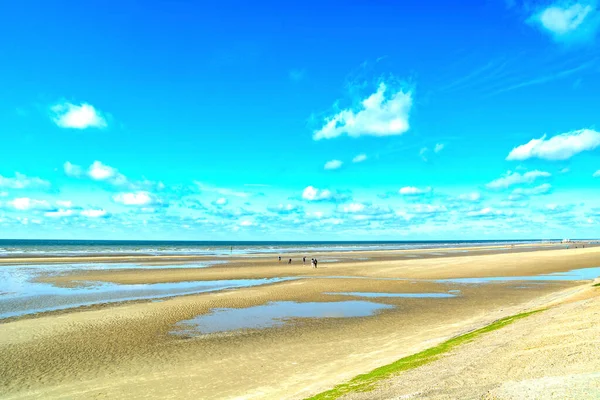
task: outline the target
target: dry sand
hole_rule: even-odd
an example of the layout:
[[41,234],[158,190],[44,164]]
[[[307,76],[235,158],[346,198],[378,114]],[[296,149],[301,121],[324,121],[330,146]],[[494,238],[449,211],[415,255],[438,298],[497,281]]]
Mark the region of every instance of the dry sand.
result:
[[[508,282],[485,285],[461,285],[421,280],[461,277],[532,275],[600,265],[600,248],[541,250],[533,252],[487,252],[459,253],[430,258],[410,258],[399,252],[363,252],[359,254],[326,254],[328,258],[341,257],[339,262],[321,264],[317,270],[295,264],[279,264],[266,257],[237,258],[235,262],[210,268],[94,271],[44,278],[66,285],[92,280],[126,283],[136,283],[308,275],[312,277],[265,286],[179,297],[161,301],[110,306],[91,310],[37,316],[0,324],[0,394],[4,398],[301,398],[327,389],[354,376],[439,343],[451,337],[492,322],[496,319],[557,301],[580,290],[582,282],[551,282],[541,285]],[[397,306],[371,317],[349,318],[301,319],[282,327],[189,337],[170,334],[176,323],[220,307],[242,308],[280,300],[303,301],[335,301],[353,299],[324,292],[445,292],[452,289],[461,289],[461,297],[445,299],[378,298],[369,300]],[[543,324],[549,311],[536,316]],[[408,278],[404,280],[385,280],[381,278]],[[334,279],[329,276],[348,277]]]
[[516,399],[600,399],[600,289],[587,286],[582,291],[563,299],[563,303],[541,313],[528,317],[500,330],[487,334],[468,344],[462,346],[450,354],[430,364],[398,375],[379,384],[373,392],[348,395],[344,399]]

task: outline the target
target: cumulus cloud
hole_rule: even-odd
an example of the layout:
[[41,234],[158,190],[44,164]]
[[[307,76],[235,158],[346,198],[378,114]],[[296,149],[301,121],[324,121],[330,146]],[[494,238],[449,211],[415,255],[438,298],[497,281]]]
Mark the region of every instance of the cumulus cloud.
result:
[[350,197],[346,194],[332,191],[328,189],[319,189],[312,186],[308,186],[303,190],[302,195],[302,199],[309,201],[315,202],[324,201],[345,201]]
[[216,187],[209,185],[203,183],[198,181],[193,182],[201,191],[209,193],[215,193],[224,196],[230,196],[244,198],[249,197],[251,193],[241,191],[233,190],[234,189]]
[[46,212],[44,215],[48,217],[55,218],[68,217],[73,215],[75,211],[68,209],[58,209],[60,210],[55,210]]
[[493,181],[487,184],[486,187],[489,189],[505,189],[511,186],[521,184],[528,184],[533,183],[536,179],[541,178],[549,177],[552,175],[547,172],[536,170],[521,174],[517,172],[513,172],[509,171],[504,176]]
[[343,208],[343,212],[348,213],[357,213],[361,212],[365,210],[365,205],[361,203],[352,203],[345,206]]
[[51,107],[52,121],[58,126],[62,128],[84,129],[92,127],[99,128],[105,128],[107,124],[105,117],[91,105],[87,103],[83,103],[78,105],[67,102],[63,102],[55,105]]
[[74,177],[80,177],[83,175],[83,171],[81,167],[77,165],[72,164],[72,163],[68,161],[64,163],[63,168],[64,171],[67,176]]
[[312,186],[307,186],[304,190],[302,194],[302,198],[309,201],[329,200],[333,197],[333,193],[327,189],[318,189]]
[[437,153],[441,152],[444,149],[445,145],[441,143],[437,143],[434,148],[434,152]]
[[69,200],[58,200],[55,202],[57,206],[65,208],[72,208],[73,204],[73,202]]
[[223,206],[227,204],[228,202],[228,200],[226,198],[222,197],[214,201],[213,200],[213,205],[219,206]]
[[593,177],[600,177],[600,170],[597,170],[593,175]]
[[510,211],[506,211],[494,209],[490,207],[485,207],[481,209],[468,212],[466,215],[468,218],[481,219],[492,219],[498,217],[514,216],[514,212]]
[[124,193],[120,193],[113,196],[113,201],[120,204],[128,206],[136,206],[140,207],[153,205],[158,203],[158,199],[152,193],[144,191],[137,191],[139,192]]
[[326,162],[324,166],[324,169],[327,170],[332,170],[339,169],[342,165],[343,164],[342,161],[338,160],[331,160],[327,162]]
[[481,194],[478,192],[470,192],[472,193],[468,193],[460,194],[457,198],[458,200],[468,202],[479,202],[481,199]]
[[317,140],[334,138],[344,134],[354,137],[365,135],[374,136],[380,136],[401,135],[409,129],[409,116],[412,105],[412,93],[401,90],[392,92],[386,97],[387,88],[386,84],[382,82],[375,93],[364,99],[356,110],[352,109],[345,109],[334,115],[326,118],[324,126],[313,132],[313,138]]
[[399,194],[406,196],[413,196],[426,194],[432,191],[430,187],[422,188],[420,188],[411,186],[407,186],[400,189],[399,190]]
[[162,182],[155,182],[147,180],[135,181],[130,180],[115,168],[96,160],[86,169],[83,168],[68,161],[64,163],[63,168],[65,175],[76,178],[87,178],[95,181],[107,183],[115,186],[132,190],[163,190],[165,187]]
[[8,201],[7,204],[11,206],[15,209],[24,211],[25,210],[51,210],[52,208],[48,201],[44,200],[37,200],[25,197],[21,198],[16,198],[11,201]]
[[103,209],[85,209],[87,210],[82,210],[80,213],[81,215],[90,218],[100,218],[104,217],[108,215],[107,211]]
[[117,172],[114,168],[103,164],[99,161],[95,161],[90,167],[88,171],[90,178],[97,180],[106,180],[110,178],[114,177]]
[[268,207],[267,210],[274,213],[282,215],[291,214],[302,212],[303,208],[301,206],[288,203],[289,204],[280,204],[277,206],[272,207]]
[[368,159],[367,158],[366,154],[360,154],[356,156],[352,159],[353,164],[354,163],[359,163],[364,161]]
[[525,160],[531,158],[538,158],[548,160],[566,160],[579,153],[586,151],[592,150],[600,146],[600,132],[590,129],[583,129],[565,133],[546,139],[546,135],[539,139],[533,139],[529,142],[514,148],[505,159],[510,160]]
[[42,188],[46,188],[50,186],[50,182],[37,177],[29,177],[16,171],[15,177],[5,177],[0,174],[0,187],[3,187],[13,189],[19,189]]
[[532,188],[519,188],[515,189],[509,197],[511,201],[521,200],[526,197],[540,195],[547,194],[551,191],[552,187],[550,184],[546,183]]
[[598,27],[597,11],[595,8],[595,2],[585,1],[579,2],[574,2],[561,4],[557,3],[543,9],[531,17],[531,21],[536,22],[541,29],[549,34],[557,41],[565,41],[577,39],[584,39],[592,37],[595,33]]

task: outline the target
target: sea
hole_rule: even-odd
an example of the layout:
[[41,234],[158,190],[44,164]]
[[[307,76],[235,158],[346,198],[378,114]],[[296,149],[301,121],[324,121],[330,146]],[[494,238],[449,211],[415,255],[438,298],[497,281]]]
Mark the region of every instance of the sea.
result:
[[219,256],[274,253],[281,254],[299,252],[330,252],[378,250],[402,250],[436,248],[469,247],[474,247],[500,245],[552,243],[560,242],[560,240],[486,240],[410,241],[157,241],[117,240],[37,240],[5,239],[0,241],[0,257],[47,256],[78,256],[108,254],[137,255],[204,255]]

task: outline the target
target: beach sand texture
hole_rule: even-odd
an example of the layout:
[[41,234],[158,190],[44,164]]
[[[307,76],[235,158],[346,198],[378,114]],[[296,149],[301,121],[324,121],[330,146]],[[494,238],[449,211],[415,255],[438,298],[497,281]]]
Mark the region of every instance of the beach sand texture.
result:
[[[513,281],[471,285],[434,280],[455,278],[534,275],[600,266],[600,247],[581,249],[560,248],[514,251],[491,249],[458,254],[440,250],[445,255],[428,257],[424,252],[364,252],[318,255],[339,261],[320,263],[316,270],[297,262],[291,265],[277,263],[272,256],[236,257],[210,268],[127,270],[93,270],[45,276],[41,280],[67,286],[93,280],[126,284],[266,277],[294,277],[298,279],[263,286],[184,296],[161,300],[105,305],[27,316],[0,323],[0,395],[4,398],[304,398],[330,388],[357,375],[443,342],[451,337],[485,325],[506,316],[552,304],[551,308],[462,347],[454,354],[405,374],[414,374],[413,385],[397,387],[394,381],[375,392],[380,398],[394,397],[398,393],[414,393],[427,390],[441,398],[469,398],[487,394],[508,399],[534,379],[557,377],[555,381],[572,382],[574,388],[592,382],[599,367],[589,355],[597,348],[600,329],[597,323],[599,289],[580,281],[550,281],[540,285]],[[416,298],[368,298],[372,302],[395,306],[368,317],[352,318],[299,318],[278,327],[199,335],[176,335],[177,323],[209,312],[215,308],[241,308],[264,305],[274,301],[323,302],[366,299],[332,294],[338,292],[446,293],[460,289],[460,296],[440,299]],[[538,369],[535,358],[551,359],[555,353],[557,360],[588,360],[573,368]],[[583,331],[586,336],[562,335],[556,324]],[[566,353],[578,347],[573,343],[583,343],[576,358]],[[456,356],[455,372],[444,363]],[[470,382],[483,382],[465,391]],[[488,380],[477,376],[488,372]]]

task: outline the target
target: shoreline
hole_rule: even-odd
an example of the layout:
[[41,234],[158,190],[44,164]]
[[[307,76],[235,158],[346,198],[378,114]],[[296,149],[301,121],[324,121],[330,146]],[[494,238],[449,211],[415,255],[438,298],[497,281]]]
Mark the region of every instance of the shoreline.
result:
[[148,263],[156,263],[187,262],[217,260],[236,260],[248,258],[254,259],[256,258],[275,259],[279,254],[288,257],[301,257],[306,254],[333,255],[358,255],[376,253],[402,254],[448,252],[471,252],[502,251],[523,252],[549,248],[569,248],[577,246],[599,247],[600,243],[593,241],[562,243],[534,243],[509,245],[481,246],[441,247],[406,249],[385,249],[351,250],[312,251],[308,248],[306,252],[261,252],[231,255],[223,254],[163,254],[157,255],[128,253],[130,254],[109,254],[103,253],[71,256],[46,254],[7,256],[0,256],[0,265],[37,264],[68,263],[92,263],[96,262],[119,263],[133,262]]

